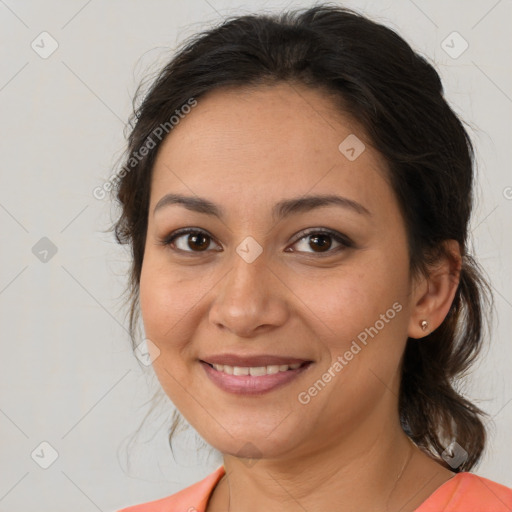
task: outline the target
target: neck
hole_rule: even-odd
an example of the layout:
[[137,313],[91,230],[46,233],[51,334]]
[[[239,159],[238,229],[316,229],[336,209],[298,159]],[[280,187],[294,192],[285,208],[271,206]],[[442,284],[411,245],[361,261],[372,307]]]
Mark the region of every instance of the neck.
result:
[[372,437],[363,429],[357,430],[344,442],[328,445],[307,455],[301,453],[293,458],[261,459],[250,461],[227,455],[223,458],[226,474],[216,487],[206,512],[243,510],[249,512],[264,510],[271,512],[295,512],[301,510],[327,510],[333,508],[333,504],[344,512],[359,512],[364,509],[376,512],[408,512],[414,510],[438,487],[454,475],[426,455],[414,445],[400,427],[391,435],[384,430]]

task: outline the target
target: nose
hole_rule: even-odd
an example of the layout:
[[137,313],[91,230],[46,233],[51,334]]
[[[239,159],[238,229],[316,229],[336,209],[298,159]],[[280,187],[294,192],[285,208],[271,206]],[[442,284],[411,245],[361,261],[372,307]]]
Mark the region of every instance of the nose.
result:
[[247,261],[234,251],[231,270],[224,277],[215,289],[216,293],[209,311],[209,321],[220,329],[228,330],[238,337],[250,337],[279,327],[285,323],[289,315],[289,290],[283,283],[283,278],[269,264],[263,254],[259,256],[252,262]]

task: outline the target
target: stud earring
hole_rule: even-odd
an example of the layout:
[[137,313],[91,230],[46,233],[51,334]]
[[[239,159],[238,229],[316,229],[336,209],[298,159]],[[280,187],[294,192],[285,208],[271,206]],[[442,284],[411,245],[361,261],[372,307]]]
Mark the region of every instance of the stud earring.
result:
[[422,320],[420,323],[420,325],[423,331],[426,331],[428,327],[429,323],[427,320]]

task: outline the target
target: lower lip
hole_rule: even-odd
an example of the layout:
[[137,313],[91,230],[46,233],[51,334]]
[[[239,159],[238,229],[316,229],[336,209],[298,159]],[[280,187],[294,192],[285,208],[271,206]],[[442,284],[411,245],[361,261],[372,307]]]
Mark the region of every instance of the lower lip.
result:
[[270,391],[289,383],[310,367],[313,364],[310,362],[296,369],[266,375],[258,376],[245,375],[241,376],[230,375],[215,369],[208,364],[201,361],[207,375],[211,380],[215,384],[224,391],[236,394],[251,395],[259,395]]

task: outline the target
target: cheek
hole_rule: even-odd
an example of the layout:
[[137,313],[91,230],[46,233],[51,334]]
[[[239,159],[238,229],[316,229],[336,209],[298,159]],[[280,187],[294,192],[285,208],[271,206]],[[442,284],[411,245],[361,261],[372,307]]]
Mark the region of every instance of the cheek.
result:
[[150,350],[153,369],[164,391],[178,408],[187,408],[187,395],[183,391],[183,386],[187,387],[187,381],[189,377],[189,370],[185,364],[187,345],[189,322],[184,321],[199,298],[190,292],[192,287],[182,285],[151,255],[147,255],[144,260],[140,278],[139,299],[141,314],[144,326],[145,336],[152,342],[147,344]]
[[163,266],[158,264],[150,254],[144,260],[140,279],[139,296],[140,308],[146,337],[152,341],[161,351],[161,359],[167,352],[174,352],[180,349],[181,344],[180,340],[186,339],[179,329],[183,328],[184,322],[180,322],[192,308],[194,297],[190,297],[190,287],[184,287],[169,275]]
[[[294,290],[304,301],[313,314],[315,336],[322,345],[327,357],[318,372],[329,372],[336,376],[332,390],[337,389],[327,400],[342,396],[347,408],[356,397],[370,401],[384,389],[382,382],[390,386],[396,375],[407,337],[408,315],[407,310],[408,276],[405,251],[402,255],[376,250],[331,273],[328,280],[306,279],[297,280]],[[332,377],[324,374],[327,380]]]
[[140,278],[139,295],[140,308],[145,330],[146,336],[156,342],[161,338],[163,330],[162,320],[165,316],[163,312],[167,311],[168,315],[173,315],[173,311],[169,307],[172,301],[167,285],[160,279],[158,279],[158,272],[153,265],[150,256],[144,260]]
[[[324,357],[321,364],[303,392],[302,399],[317,400],[315,407],[326,408],[337,413],[331,416],[333,427],[340,421],[353,421],[374,408],[376,403],[391,389],[395,389],[401,357],[407,337],[407,308],[404,302],[405,296],[400,291],[402,275],[382,272],[385,267],[374,261],[374,265],[366,265],[364,269],[351,268],[348,272],[332,274],[327,284],[316,281],[302,282],[296,295],[308,297],[307,303],[311,310],[310,318],[315,318],[314,336],[323,346]],[[319,392],[325,387],[327,392]]]
[[178,334],[185,324],[184,320],[200,299],[202,293],[199,283],[195,286],[182,277],[184,273],[172,268],[159,256],[149,252],[145,257],[142,268],[140,282],[140,309],[146,332],[148,338],[154,337],[155,341],[167,344],[182,339]]
[[385,263],[373,257],[372,261],[367,261],[360,265],[351,265],[331,273],[328,279],[308,278],[298,279],[293,288],[296,294],[311,312],[321,321],[317,323],[327,336],[343,332],[354,337],[360,331],[378,321],[381,315],[390,309],[388,317],[399,318],[395,315],[397,307],[392,308],[393,304],[397,302],[404,308],[404,301],[407,288],[404,273],[389,269]]

